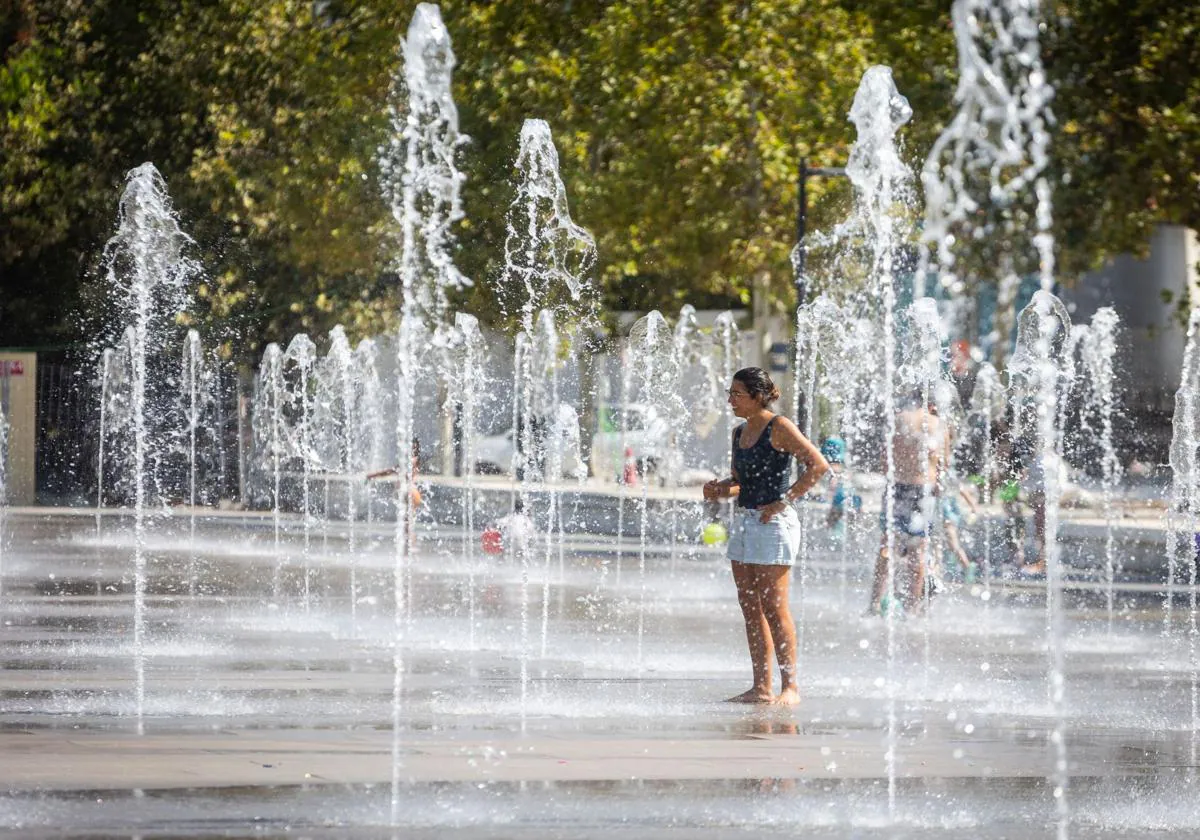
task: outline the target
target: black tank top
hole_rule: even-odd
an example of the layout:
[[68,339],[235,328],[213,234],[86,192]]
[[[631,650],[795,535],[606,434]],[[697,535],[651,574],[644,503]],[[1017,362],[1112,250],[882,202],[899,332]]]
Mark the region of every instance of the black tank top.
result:
[[744,508],[754,508],[783,499],[789,485],[791,454],[774,449],[770,441],[771,428],[776,418],[772,417],[751,447],[743,449],[740,445],[740,436],[747,425],[743,424],[734,430],[732,444],[732,462],[740,484],[737,506]]

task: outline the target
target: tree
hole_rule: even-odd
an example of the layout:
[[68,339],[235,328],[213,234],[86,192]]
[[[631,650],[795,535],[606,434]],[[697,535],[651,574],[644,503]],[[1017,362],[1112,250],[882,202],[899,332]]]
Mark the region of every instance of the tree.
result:
[[1062,270],[1067,276],[1076,275],[1121,252],[1146,253],[1152,227],[1164,221],[1200,230],[1200,79],[1200,5],[1185,3],[1158,3],[1151,0],[1076,0],[1055,5],[1046,41],[1047,68],[1057,92],[1054,107],[1060,128],[1054,139],[1056,231],[1060,245]]

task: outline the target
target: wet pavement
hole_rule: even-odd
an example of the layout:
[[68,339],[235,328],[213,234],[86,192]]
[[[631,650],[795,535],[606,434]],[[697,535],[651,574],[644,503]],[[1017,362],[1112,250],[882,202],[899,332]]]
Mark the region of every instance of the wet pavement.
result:
[[[1052,791],[1054,716],[1048,693],[1044,583],[989,581],[939,595],[928,617],[886,621],[861,615],[874,534],[842,548],[814,535],[812,559],[796,572],[793,603],[802,636],[802,704],[794,709],[734,706],[720,701],[748,687],[748,659],[729,572],[719,550],[571,536],[562,550],[534,543],[527,558],[486,556],[457,530],[423,530],[399,580],[409,609],[394,610],[396,554],[389,525],[346,527],[283,518],[277,538],[271,515],[204,516],[156,518],[146,540],[147,595],[142,649],[134,638],[134,542],[130,518],[64,511],[6,512],[0,562],[0,828],[15,836],[584,837],[1054,837],[1059,817]],[[1147,586],[1120,586],[1111,622],[1102,587],[1078,584],[1067,594],[1065,704],[1070,834],[1081,838],[1200,834],[1200,805],[1195,799],[1200,691],[1187,594],[1175,604],[1167,633],[1161,599]],[[139,660],[145,684],[141,703],[136,690]]]

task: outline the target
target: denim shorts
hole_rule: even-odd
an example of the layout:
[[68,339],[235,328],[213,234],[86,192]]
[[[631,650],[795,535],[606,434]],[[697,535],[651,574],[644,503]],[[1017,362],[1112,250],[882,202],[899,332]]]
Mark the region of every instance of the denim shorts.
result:
[[766,523],[760,522],[761,512],[753,509],[735,508],[733,520],[727,547],[727,556],[729,560],[750,564],[793,566],[798,552],[800,541],[800,521],[795,509],[789,506]]

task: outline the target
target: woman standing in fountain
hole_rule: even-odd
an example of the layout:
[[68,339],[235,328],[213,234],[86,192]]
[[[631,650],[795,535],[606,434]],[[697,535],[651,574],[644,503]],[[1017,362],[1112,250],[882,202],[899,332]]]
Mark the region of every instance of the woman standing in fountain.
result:
[[[745,625],[753,672],[753,687],[730,700],[734,702],[798,704],[796,633],[789,605],[789,574],[800,544],[800,522],[792,503],[816,484],[829,467],[822,454],[789,419],[773,413],[769,407],[779,396],[779,391],[764,370],[753,366],[735,372],[727,398],[734,415],[745,420],[732,434],[732,476],[705,484],[703,490],[705,500],[736,498],[737,509],[727,547]],[[773,647],[782,677],[781,693],[776,697],[772,690],[771,651]],[[797,482],[789,483],[792,457],[802,465]]]

